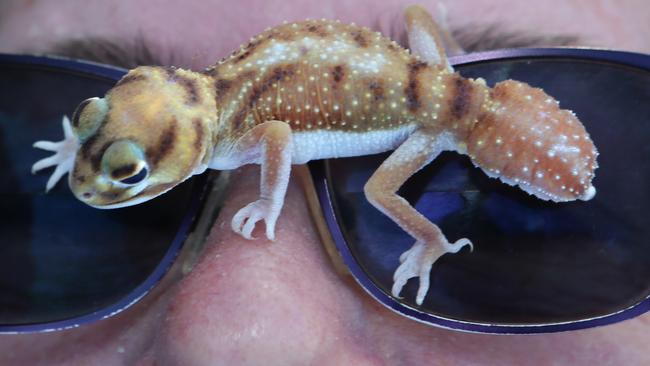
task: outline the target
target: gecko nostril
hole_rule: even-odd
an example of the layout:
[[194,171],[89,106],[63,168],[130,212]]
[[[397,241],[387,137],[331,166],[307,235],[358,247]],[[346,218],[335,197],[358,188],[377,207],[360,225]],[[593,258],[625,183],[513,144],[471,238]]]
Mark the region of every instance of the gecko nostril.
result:
[[84,192],[82,195],[83,198],[88,199],[92,197],[94,195],[90,192]]

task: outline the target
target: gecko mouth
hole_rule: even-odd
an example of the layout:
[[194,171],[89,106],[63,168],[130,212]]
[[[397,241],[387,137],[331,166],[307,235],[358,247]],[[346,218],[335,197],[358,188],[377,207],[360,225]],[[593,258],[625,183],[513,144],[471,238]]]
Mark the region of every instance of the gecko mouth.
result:
[[105,204],[89,202],[90,200],[80,198],[82,201],[92,207],[100,209],[114,209],[127,207],[139,204],[150,200],[165,193],[173,188],[177,184],[166,183],[168,184],[160,184],[147,188],[144,185],[136,195],[119,200],[115,200]]

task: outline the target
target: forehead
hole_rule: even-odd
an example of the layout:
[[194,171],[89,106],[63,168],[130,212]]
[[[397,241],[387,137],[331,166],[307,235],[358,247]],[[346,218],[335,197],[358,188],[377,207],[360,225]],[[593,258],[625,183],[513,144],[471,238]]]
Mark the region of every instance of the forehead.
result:
[[[282,22],[324,17],[372,27],[395,39],[401,39],[403,0],[385,0],[379,8],[374,0],[359,0],[352,3],[342,0],[328,2],[326,8],[320,0],[305,0],[298,7],[262,0],[247,1],[245,6],[224,6],[221,0],[192,0],[181,2],[170,0],[155,0],[107,2],[86,2],[82,8],[73,0],[26,2],[19,0],[0,1],[0,49],[5,52],[51,50],[54,45],[83,36],[107,39],[119,39],[122,46],[140,36],[150,42],[152,51],[165,63],[202,68],[227,55],[250,37]],[[650,52],[650,45],[646,38],[650,16],[643,1],[617,2],[613,11],[597,11],[597,6],[579,1],[551,0],[547,2],[529,2],[478,0],[458,0],[447,4],[451,29],[470,24],[478,28],[498,24],[507,25],[508,30],[523,33],[532,31],[545,34],[561,33],[582,36],[595,46]],[[249,9],[257,9],[254,22],[247,22],[251,17]],[[622,29],[617,22],[623,14],[627,21]],[[175,27],[165,20],[174,18]],[[430,5],[429,10],[436,14],[435,7]],[[29,31],[25,32],[25,24],[29,24]],[[463,26],[464,31],[472,27]]]

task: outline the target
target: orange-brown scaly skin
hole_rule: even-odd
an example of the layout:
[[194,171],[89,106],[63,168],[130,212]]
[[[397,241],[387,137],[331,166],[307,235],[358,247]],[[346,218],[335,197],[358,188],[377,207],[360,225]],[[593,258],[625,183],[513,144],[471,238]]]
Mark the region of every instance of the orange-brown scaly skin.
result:
[[539,89],[515,81],[509,80],[498,84],[490,92],[490,97],[478,117],[478,121],[465,141],[468,147],[468,153],[475,163],[483,168],[489,175],[498,177],[510,184],[516,184],[531,194],[555,201],[569,201],[577,198],[588,199],[594,194],[589,191],[597,164],[597,151],[583,125],[573,113],[559,108],[558,102]]
[[[392,41],[368,29],[327,21],[308,21],[303,23],[287,24],[274,28],[254,38],[239,51],[207,70],[206,74],[214,78],[220,109],[221,131],[227,138],[240,135],[255,125],[270,120],[281,120],[290,124],[293,131],[305,131],[318,129],[357,132],[390,129],[399,125],[431,120],[445,121],[451,105],[445,101],[454,90],[445,88],[459,78],[438,66],[428,65]],[[277,57],[270,56],[274,48],[283,50]]]
[[[429,65],[379,34],[365,29],[328,21],[309,21],[279,26],[256,37],[239,51],[207,70],[206,74],[213,78],[220,108],[217,141],[234,141],[255,125],[271,120],[285,121],[294,132],[317,130],[345,131],[355,133],[393,129],[412,123],[437,131],[449,131],[468,147],[473,160],[492,175],[503,175],[508,181],[523,185],[534,194],[537,185],[553,200],[568,200],[583,196],[591,180],[596,156],[594,147],[580,122],[566,110],[559,109],[556,102],[542,91],[515,83],[502,83],[490,94],[482,81],[468,80],[447,71],[441,65]],[[567,136],[578,144],[582,151],[588,153],[579,169],[581,174],[573,173],[575,166],[562,161],[561,153],[547,156],[555,135]],[[379,57],[385,58],[385,62],[372,73],[357,65]],[[281,58],[269,63],[269,53],[279,44],[288,44]],[[530,118],[543,109],[549,114],[544,118]],[[344,53],[336,53],[336,42],[346,49]],[[543,145],[529,149],[535,142],[543,140]],[[532,124],[539,124],[537,132],[531,133]],[[504,110],[491,111],[497,103]],[[530,140],[521,140],[521,136],[530,136]]]

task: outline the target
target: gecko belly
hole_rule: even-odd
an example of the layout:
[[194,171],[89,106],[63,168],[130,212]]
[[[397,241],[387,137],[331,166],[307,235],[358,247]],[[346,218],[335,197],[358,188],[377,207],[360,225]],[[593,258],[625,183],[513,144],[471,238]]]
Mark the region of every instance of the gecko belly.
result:
[[410,124],[391,129],[359,132],[343,131],[320,130],[293,132],[292,164],[303,164],[311,160],[345,157],[359,156],[379,153],[393,149],[400,145],[416,128],[415,124]]

